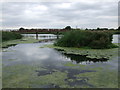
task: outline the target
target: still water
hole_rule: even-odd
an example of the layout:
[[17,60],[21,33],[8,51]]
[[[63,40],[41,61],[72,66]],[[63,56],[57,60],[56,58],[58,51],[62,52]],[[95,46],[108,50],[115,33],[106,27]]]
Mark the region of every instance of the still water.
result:
[[120,35],[115,34],[113,35],[113,39],[112,43],[119,43],[120,41]]
[[[44,40],[43,39],[45,40],[46,39],[57,39],[57,36],[53,34],[38,34],[38,39]],[[36,34],[21,34],[26,37],[31,37],[36,38]]]
[[[56,49],[48,48],[39,48],[42,46],[46,44],[52,44],[55,42],[53,41],[47,41],[49,42],[35,43],[23,44],[19,44],[15,46],[10,47],[5,50],[10,51],[12,52],[3,52],[3,62],[5,65],[9,65],[17,63],[34,62],[32,61],[36,62],[41,61],[57,62],[60,61],[58,62],[65,61],[72,61],[74,63],[79,63],[77,64],[81,63],[86,64],[87,62],[92,63],[98,63],[96,62],[101,63],[109,61],[107,59],[103,60],[98,60],[96,61],[94,60],[95,59],[91,60],[85,56],[83,56],[71,54],[62,53],[62,52]],[[41,39],[56,39],[57,37],[56,35],[52,34],[38,34],[40,40]],[[111,42],[116,43],[118,42],[118,35],[114,35],[113,37],[113,41]],[[34,34],[22,34],[27,37],[31,37],[36,38],[35,36],[37,35]],[[13,61],[15,60],[8,62],[10,61],[5,61],[9,59],[16,59],[16,61]],[[80,59],[82,60],[79,60]]]
[[[12,46],[5,49],[3,49],[7,51],[5,52],[3,52],[2,60],[3,66],[3,70],[4,72],[4,67],[7,67],[17,65],[31,65],[31,64],[35,66],[36,65],[40,65],[49,70],[47,71],[55,69],[61,71],[61,72],[66,70],[67,71],[70,73],[73,73],[73,72],[72,69],[64,65],[64,64],[69,62],[76,65],[87,65],[88,67],[89,68],[94,66],[95,67],[101,67],[105,68],[109,65],[111,67],[107,67],[108,70],[109,69],[117,69],[118,65],[118,58],[116,57],[112,58],[116,60],[110,60],[103,58],[97,60],[88,58],[85,56],[76,55],[72,54],[68,54],[64,53],[61,51],[56,49],[50,48],[39,48],[42,46],[48,44],[52,44],[55,42],[53,41],[50,41],[46,42],[35,43],[19,44],[15,45],[17,46]],[[39,34],[39,39],[56,39],[57,37],[56,35],[50,34]],[[118,41],[118,35],[114,35],[113,38],[113,43],[117,43]],[[35,34],[24,34],[24,36],[28,37],[32,37],[35,38]],[[35,71],[38,72],[38,76],[42,74],[47,73],[45,72]],[[38,86],[41,87],[53,87],[51,86],[46,86],[42,85],[44,86]],[[88,71],[85,72],[93,72],[88,70]],[[37,86],[30,86],[33,87],[39,87]],[[75,73],[81,71],[76,71]],[[73,77],[68,77],[71,78]],[[79,81],[78,83],[80,83]],[[88,86],[90,86],[89,84]],[[94,73],[94,70],[93,71]],[[77,84],[77,81],[76,82]],[[86,84],[87,86],[87,83]]]

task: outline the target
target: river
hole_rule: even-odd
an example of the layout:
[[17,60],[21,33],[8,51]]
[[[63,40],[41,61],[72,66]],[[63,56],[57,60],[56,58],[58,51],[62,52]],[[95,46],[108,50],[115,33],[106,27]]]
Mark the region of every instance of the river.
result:
[[[110,85],[108,85],[103,83],[104,79],[108,80],[108,77],[112,78],[114,75],[115,80],[117,80],[118,59],[118,55],[114,57],[109,60],[101,61],[103,60],[93,61],[87,60],[87,58],[83,56],[61,53],[63,52],[56,49],[50,48],[39,48],[42,46],[49,44],[53,44],[55,38],[56,40],[57,36],[52,34],[38,34],[38,39],[50,39],[46,42],[27,43],[25,44],[18,44],[15,46],[13,46],[3,49],[7,51],[4,51],[2,56],[3,70],[3,87],[6,88],[11,88],[13,87],[18,88],[22,87],[23,88],[65,88],[69,87],[70,88],[74,87],[79,88],[89,87],[93,88],[98,87],[111,87],[110,84],[114,87],[117,87],[116,83],[118,82],[114,81],[113,83],[109,82],[113,79],[109,79],[107,83]],[[100,75],[105,75],[109,75],[109,73],[113,73],[113,76],[109,76],[102,79],[101,79],[102,81],[97,80],[97,78],[103,78]],[[118,35],[114,35],[113,38],[113,43],[117,43],[118,41]],[[32,37],[35,38],[35,34],[24,34],[24,36],[28,37]],[[93,73],[95,76],[92,77],[91,73]],[[89,80],[91,76],[92,80]],[[108,72],[108,73],[105,72],[109,71]],[[97,75],[97,74],[101,74],[99,75]],[[95,77],[96,79],[93,78]],[[97,83],[92,83],[95,82]]]

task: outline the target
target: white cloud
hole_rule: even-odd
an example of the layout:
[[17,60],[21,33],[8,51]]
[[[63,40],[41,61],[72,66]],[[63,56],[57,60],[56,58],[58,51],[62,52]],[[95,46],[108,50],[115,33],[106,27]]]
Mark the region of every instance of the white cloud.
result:
[[67,9],[71,7],[71,3],[58,3],[60,4],[55,4],[54,7],[57,8]]
[[39,11],[46,11],[48,9],[47,6],[43,5],[35,5],[37,6],[32,6],[34,7],[30,8],[38,12]]
[[118,6],[117,0],[78,0],[80,1],[75,0],[77,1],[73,1],[69,2],[68,1],[54,2],[18,2],[4,3],[3,6],[2,10],[3,18],[3,27],[8,28],[12,28],[10,27],[17,28],[23,27],[34,28],[32,27],[41,28],[63,28],[67,25],[72,25],[70,26],[74,27],[78,26],[80,28],[93,28],[100,27],[117,28],[117,24],[118,22],[117,18],[118,12]]

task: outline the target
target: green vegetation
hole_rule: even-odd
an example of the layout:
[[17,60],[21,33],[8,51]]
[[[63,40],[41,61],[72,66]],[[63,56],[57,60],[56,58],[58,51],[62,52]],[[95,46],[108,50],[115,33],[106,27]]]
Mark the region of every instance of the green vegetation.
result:
[[3,79],[2,77],[3,83],[3,88],[33,88],[38,87],[38,88],[45,85],[48,86],[46,85],[53,84],[58,85],[62,87],[64,87],[65,84],[66,86],[66,81],[65,83],[64,79],[67,78],[67,73],[58,71],[56,71],[50,74],[39,76],[38,77],[37,72],[35,72],[36,70],[43,71],[43,70],[46,71],[46,69],[42,68],[38,65],[35,64],[35,65],[18,64],[18,65],[9,66],[5,67],[3,67]]
[[105,32],[101,31],[98,32],[97,30],[97,32],[93,31],[82,31],[74,30],[76,31],[71,31],[65,34],[62,38],[57,41],[54,45],[58,46],[67,47],[79,47],[77,48],[84,47],[96,49],[99,49],[112,48],[116,47],[116,45],[113,45],[112,42],[112,33]]
[[13,45],[23,43],[32,43],[40,41],[41,40],[37,40],[31,37],[25,38],[27,37],[24,37],[20,39],[7,41],[0,43],[1,46],[2,44],[2,47],[8,47],[9,45]]
[[111,71],[107,70],[109,71],[104,71],[104,74],[103,71],[98,70],[100,71],[96,72],[92,72],[90,73],[88,72],[89,73],[84,73],[76,75],[76,76],[78,79],[84,77],[88,77],[89,79],[87,82],[93,85],[95,86],[93,87],[100,88],[118,88],[118,75],[117,71]]
[[[117,70],[114,70],[114,71],[110,69],[111,70],[105,68],[105,71],[102,67],[98,67],[94,68],[94,66],[88,66],[78,65],[81,67],[75,68],[72,70],[91,70],[96,72],[86,72],[78,74],[73,74],[72,76],[77,78],[69,78],[70,71],[66,69],[66,71],[63,71],[63,72],[58,69],[54,69],[54,72],[49,73],[51,74],[42,75],[38,76],[36,71],[48,71],[48,69],[42,67],[45,66],[40,63],[36,64],[32,63],[33,64],[20,64],[9,66],[3,66],[3,79],[2,77],[3,83],[3,88],[35,88],[46,87],[50,85],[55,85],[60,87],[61,88],[88,88],[86,87],[90,88],[92,87],[87,84],[89,84],[93,86],[92,88],[118,88],[118,75]],[[84,85],[78,85],[70,86],[68,82],[72,83],[76,83],[74,82],[78,81],[82,83],[83,80],[83,82]],[[72,69],[72,68],[73,65],[70,63],[67,64],[67,63],[63,65],[65,65]],[[84,82],[85,82],[87,83],[84,84]],[[92,68],[89,68],[90,67]]]
[[72,29],[71,26],[66,26],[65,29],[70,30]]
[[73,67],[79,66],[81,69],[83,67],[84,69],[86,65],[78,64],[73,64],[72,62],[68,62],[64,64],[64,66]]
[[63,50],[62,52],[69,54],[83,55],[87,55],[87,57],[92,58],[98,58],[96,59],[102,58],[106,58],[110,59],[118,55],[118,48],[106,49],[96,49],[82,48],[68,47],[63,47],[51,45],[46,45],[40,48],[48,47],[49,48],[53,48]]
[[6,31],[2,31],[2,39],[3,43],[5,41],[11,40],[18,39],[22,38],[22,35],[17,33],[10,32]]

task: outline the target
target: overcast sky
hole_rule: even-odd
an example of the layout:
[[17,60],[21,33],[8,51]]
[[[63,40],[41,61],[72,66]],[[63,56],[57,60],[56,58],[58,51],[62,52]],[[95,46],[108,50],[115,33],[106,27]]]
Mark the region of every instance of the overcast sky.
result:
[[2,19],[0,19],[0,22],[2,22],[2,28],[18,28],[22,27],[27,28],[63,28],[68,25],[74,28],[76,28],[76,26],[79,28],[93,28],[102,27],[113,28],[117,28],[118,26],[118,0],[103,0],[105,1],[99,0],[80,0],[76,2],[6,2],[2,3]]

